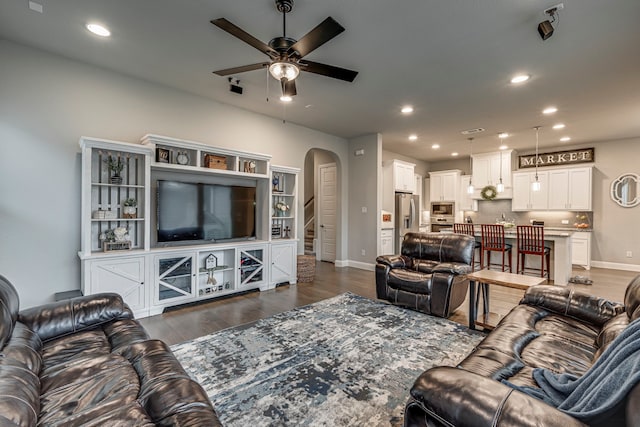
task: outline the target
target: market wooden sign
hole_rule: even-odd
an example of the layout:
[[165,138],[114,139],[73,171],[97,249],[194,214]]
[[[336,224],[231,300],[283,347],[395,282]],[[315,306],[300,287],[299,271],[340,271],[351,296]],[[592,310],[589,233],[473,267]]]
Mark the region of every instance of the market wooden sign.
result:
[[[586,148],[580,149],[545,153],[539,153],[537,157],[537,167],[577,164],[578,163],[594,162],[594,148]],[[536,166],[536,154],[519,156],[519,169],[528,168]]]

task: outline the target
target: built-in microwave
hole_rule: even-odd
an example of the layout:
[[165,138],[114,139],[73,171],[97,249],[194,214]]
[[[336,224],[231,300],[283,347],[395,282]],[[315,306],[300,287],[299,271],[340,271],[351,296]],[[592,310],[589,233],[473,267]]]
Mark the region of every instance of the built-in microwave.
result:
[[435,217],[454,217],[455,207],[453,202],[431,202],[430,214],[432,218]]

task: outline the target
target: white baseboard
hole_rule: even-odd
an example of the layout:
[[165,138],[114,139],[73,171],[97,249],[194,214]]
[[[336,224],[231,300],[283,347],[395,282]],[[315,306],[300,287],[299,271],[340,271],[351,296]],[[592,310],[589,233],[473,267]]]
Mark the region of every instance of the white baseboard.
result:
[[337,259],[335,263],[336,267],[351,267],[369,271],[375,271],[375,264],[362,262],[351,260],[347,260],[339,261]]
[[640,265],[634,264],[617,263],[600,261],[593,261],[592,259],[591,266],[594,267],[608,269],[612,269],[628,271],[635,271],[640,272]]

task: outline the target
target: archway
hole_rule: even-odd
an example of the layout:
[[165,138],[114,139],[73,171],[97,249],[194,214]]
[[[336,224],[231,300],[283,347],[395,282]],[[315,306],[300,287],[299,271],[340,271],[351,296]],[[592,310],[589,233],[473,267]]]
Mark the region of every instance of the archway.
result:
[[304,240],[304,248],[305,254],[314,254],[317,260],[333,262],[340,256],[341,238],[340,190],[342,177],[339,157],[333,152],[315,148],[308,151],[305,156],[303,186],[303,199],[304,205],[303,212],[303,229],[302,236]]

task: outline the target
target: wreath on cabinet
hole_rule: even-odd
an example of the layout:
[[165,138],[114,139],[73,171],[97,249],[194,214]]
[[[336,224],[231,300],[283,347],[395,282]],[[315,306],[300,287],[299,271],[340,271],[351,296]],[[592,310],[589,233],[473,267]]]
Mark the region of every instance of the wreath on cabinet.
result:
[[487,185],[481,190],[480,194],[483,200],[493,200],[497,196],[497,192],[496,187],[491,185]]

